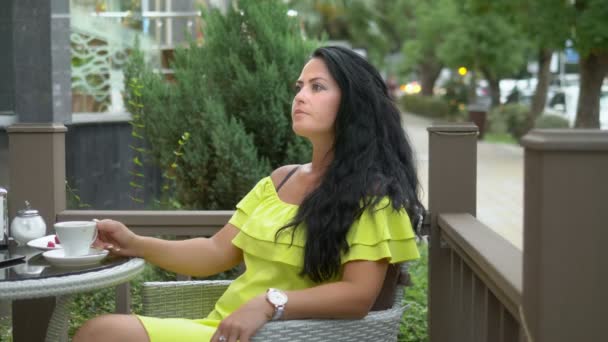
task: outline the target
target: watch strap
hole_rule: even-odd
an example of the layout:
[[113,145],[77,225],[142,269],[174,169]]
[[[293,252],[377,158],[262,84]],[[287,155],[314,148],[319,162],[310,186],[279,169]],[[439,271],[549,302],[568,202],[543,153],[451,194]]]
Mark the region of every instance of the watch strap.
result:
[[284,312],[285,306],[286,305],[277,305],[276,307],[275,305],[275,310],[272,318],[270,319],[273,320],[278,320],[282,318]]

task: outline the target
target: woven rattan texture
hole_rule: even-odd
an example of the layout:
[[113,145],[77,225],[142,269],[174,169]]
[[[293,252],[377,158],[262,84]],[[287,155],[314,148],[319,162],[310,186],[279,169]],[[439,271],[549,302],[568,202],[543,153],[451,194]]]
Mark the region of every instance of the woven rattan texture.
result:
[[67,295],[63,296],[58,296],[56,299],[55,309],[54,310],[50,321],[48,327],[45,342],[62,342],[68,340],[68,324],[70,312],[69,310],[73,297],[72,295]]
[[[277,321],[266,323],[251,340],[276,342],[287,341],[293,342],[316,341],[396,341],[402,316],[405,309],[402,305],[404,292],[404,286],[397,286],[393,308],[380,311],[371,312],[364,318],[360,320],[299,320]],[[143,315],[166,318],[186,318],[195,319],[205,317],[213,308],[217,300],[229,285],[231,281],[183,281],[179,282],[149,282],[143,284]],[[403,265],[402,270],[407,272],[407,266]]]
[[150,282],[144,283],[142,295],[143,311],[143,315],[164,318],[180,318],[199,319],[207,316],[213,309],[216,302],[232,281],[177,281],[175,282]]

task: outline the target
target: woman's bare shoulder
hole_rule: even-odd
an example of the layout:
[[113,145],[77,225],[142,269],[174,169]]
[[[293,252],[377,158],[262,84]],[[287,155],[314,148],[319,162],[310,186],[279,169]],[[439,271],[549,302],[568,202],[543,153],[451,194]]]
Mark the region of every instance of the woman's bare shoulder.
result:
[[278,168],[274,170],[271,174],[271,179],[275,187],[279,185],[282,180],[295,168],[301,166],[298,164],[292,164],[288,165],[285,165]]

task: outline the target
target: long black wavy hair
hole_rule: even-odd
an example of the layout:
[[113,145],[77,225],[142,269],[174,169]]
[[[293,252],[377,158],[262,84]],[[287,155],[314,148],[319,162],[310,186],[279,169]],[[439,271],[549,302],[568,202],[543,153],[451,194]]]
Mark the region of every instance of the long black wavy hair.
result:
[[317,48],[310,57],[322,59],[341,90],[341,100],[335,123],[335,137],[332,160],[318,187],[303,200],[294,219],[278,231],[277,235],[291,227],[295,230],[301,223],[305,224],[306,240],[303,270],[301,274],[317,282],[327,281],[339,274],[341,267],[341,253],[349,251],[346,236],[352,224],[367,208],[374,209],[382,198],[388,196],[395,211],[405,209],[416,227],[422,207],[418,197],[419,185],[411,146],[401,125],[400,113],[390,97],[386,84],[376,69],[361,56],[349,49],[335,46]]

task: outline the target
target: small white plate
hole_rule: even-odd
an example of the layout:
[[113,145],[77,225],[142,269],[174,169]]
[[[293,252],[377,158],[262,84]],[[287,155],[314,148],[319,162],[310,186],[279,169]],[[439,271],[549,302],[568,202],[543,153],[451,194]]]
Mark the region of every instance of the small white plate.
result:
[[[62,248],[61,244],[59,244],[55,243],[55,238],[55,234],[51,235],[49,235],[29,241],[27,244],[28,246],[44,250],[51,250],[60,249]],[[48,242],[52,242],[56,244],[55,245],[55,247],[48,247]]]
[[46,259],[50,263],[56,266],[61,266],[65,267],[74,266],[83,266],[95,264],[99,262],[105,258],[109,253],[107,250],[103,250],[91,248],[88,255],[80,256],[65,257],[63,249],[58,249],[47,251],[42,254]]

